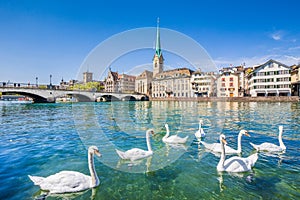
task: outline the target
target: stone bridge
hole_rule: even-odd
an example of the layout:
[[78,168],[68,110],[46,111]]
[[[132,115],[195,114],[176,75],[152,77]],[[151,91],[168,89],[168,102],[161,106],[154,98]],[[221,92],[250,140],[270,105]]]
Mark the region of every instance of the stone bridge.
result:
[[55,102],[57,98],[62,97],[69,96],[74,97],[80,102],[95,102],[98,98],[102,101],[108,101],[125,100],[132,101],[137,100],[139,101],[148,100],[148,96],[139,94],[114,93],[98,92],[85,91],[67,90],[42,89],[34,88],[28,88],[8,87],[0,87],[0,92],[2,92],[2,94],[18,94],[26,96],[33,98],[34,102],[37,103],[51,103]]

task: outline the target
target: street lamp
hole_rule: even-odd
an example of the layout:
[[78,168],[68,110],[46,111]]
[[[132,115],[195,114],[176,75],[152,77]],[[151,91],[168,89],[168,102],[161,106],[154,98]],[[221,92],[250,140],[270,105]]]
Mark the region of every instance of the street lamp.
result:
[[36,87],[38,87],[38,77],[36,77]]
[[51,82],[52,76],[50,73],[50,86],[52,86],[52,80]]

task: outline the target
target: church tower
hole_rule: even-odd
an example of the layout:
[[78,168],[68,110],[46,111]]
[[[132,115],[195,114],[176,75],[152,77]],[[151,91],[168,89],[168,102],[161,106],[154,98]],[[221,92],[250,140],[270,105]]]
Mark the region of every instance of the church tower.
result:
[[157,76],[155,75],[162,72],[163,70],[163,63],[164,59],[162,55],[161,47],[160,43],[160,39],[159,22],[159,17],[157,20],[157,28],[156,41],[155,54],[153,58],[153,77]]

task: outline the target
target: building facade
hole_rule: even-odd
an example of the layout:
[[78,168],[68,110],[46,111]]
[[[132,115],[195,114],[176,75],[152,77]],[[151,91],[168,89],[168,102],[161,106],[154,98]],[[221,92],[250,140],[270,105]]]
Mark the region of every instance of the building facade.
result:
[[135,86],[135,92],[148,95],[149,96],[151,96],[152,82],[153,74],[154,73],[147,70],[146,70],[138,76],[136,77]]
[[191,96],[194,97],[209,97],[216,96],[216,75],[213,73],[205,73],[200,71],[202,70],[198,70],[194,72],[193,71],[191,78],[191,88],[192,92]]
[[274,60],[270,60],[265,63],[259,66],[251,73],[248,76],[250,94],[252,97],[261,96],[290,96],[291,94],[291,68],[281,63]]
[[152,97],[155,98],[178,97],[181,98],[188,98],[192,96],[191,85],[191,76],[193,72],[193,71],[187,68],[177,68],[179,69],[175,69],[162,72],[158,74],[153,78],[152,83]]
[[118,77],[118,81],[117,79],[118,86],[117,91],[123,93],[134,93],[135,89],[135,83],[136,77],[131,75],[123,74],[119,74]]
[[83,75],[83,83],[85,84],[89,82],[92,82],[93,80],[93,73],[89,72],[84,72]]
[[300,68],[299,70],[300,64],[298,65],[293,65],[291,68],[291,87],[292,91],[291,91],[293,96],[300,96]]
[[108,92],[118,92],[118,74],[117,72],[113,72],[112,73],[111,68],[109,68],[108,73],[108,75],[105,80],[105,91]]
[[224,68],[220,71],[220,75],[217,80],[217,96],[220,97],[240,97],[244,96],[244,85],[245,87],[244,80],[244,69],[241,65],[236,67],[232,67]]

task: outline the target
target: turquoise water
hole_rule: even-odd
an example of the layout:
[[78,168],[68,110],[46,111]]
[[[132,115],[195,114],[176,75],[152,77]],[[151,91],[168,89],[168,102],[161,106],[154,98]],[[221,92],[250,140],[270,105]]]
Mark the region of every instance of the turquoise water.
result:
[[[1,138],[0,143],[0,181],[0,199],[155,199],[300,199],[300,136],[299,132],[300,112],[300,103],[283,103],[191,102],[158,102],[114,102],[63,104],[0,105]],[[219,157],[205,150],[194,137],[199,118],[203,119],[205,132],[207,136],[204,140],[208,142],[218,142],[218,135],[222,133],[226,134],[228,145],[236,148],[236,136],[241,129],[247,129],[252,137],[242,137],[243,157],[255,153],[248,142],[259,144],[267,141],[277,144],[278,125],[284,125],[283,141],[287,147],[286,153],[271,155],[260,153],[259,158],[252,171],[238,174],[219,173],[215,170]],[[100,186],[95,189],[76,194],[52,196],[43,196],[43,192],[31,182],[27,175],[47,176],[63,170],[73,170],[89,174],[87,163],[87,146],[94,144],[99,147],[102,157],[95,160],[96,170],[101,182]],[[116,154],[115,149],[127,150],[134,147],[146,149],[145,132],[148,128],[153,128],[156,134],[150,139],[155,154],[151,157],[134,163],[120,162]],[[182,136],[188,135],[189,139],[186,145],[177,147],[167,146],[160,140],[166,132],[164,128],[165,123],[169,124],[171,134]]]

